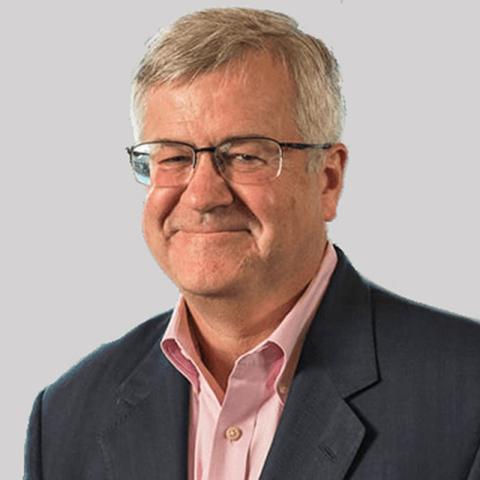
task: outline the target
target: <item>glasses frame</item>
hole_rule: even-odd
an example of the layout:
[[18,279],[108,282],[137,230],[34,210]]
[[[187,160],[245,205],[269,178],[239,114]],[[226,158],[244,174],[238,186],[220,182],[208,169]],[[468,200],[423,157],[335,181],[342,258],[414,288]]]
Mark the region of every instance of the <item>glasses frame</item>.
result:
[[[208,152],[212,153],[215,166],[220,175],[228,182],[233,182],[223,175],[223,166],[221,161],[218,156],[218,149],[225,144],[237,140],[247,141],[252,140],[267,140],[274,143],[278,146],[280,153],[280,162],[277,174],[272,179],[277,178],[281,173],[283,165],[283,161],[284,149],[294,149],[299,150],[316,149],[329,150],[333,145],[333,143],[326,143],[316,144],[293,142],[281,142],[273,138],[261,136],[236,136],[227,138],[217,145],[208,147],[197,147],[186,142],[169,140],[164,139],[142,142],[132,146],[126,147],[130,162],[136,181],[144,185],[151,185],[151,183],[146,184],[140,181],[135,173],[134,160],[135,149],[144,145],[161,144],[176,144],[188,147],[193,151],[192,162],[192,176],[194,172],[198,161],[197,153]],[[191,175],[185,183],[186,186],[191,179]]]

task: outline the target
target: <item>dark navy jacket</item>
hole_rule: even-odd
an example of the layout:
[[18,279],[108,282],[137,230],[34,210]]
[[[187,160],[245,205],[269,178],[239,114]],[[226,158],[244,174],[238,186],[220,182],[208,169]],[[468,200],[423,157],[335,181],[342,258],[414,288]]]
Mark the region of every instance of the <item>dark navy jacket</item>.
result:
[[[341,480],[480,480],[480,323],[442,312],[405,300],[369,283],[356,272],[341,251],[337,250],[339,261],[324,298],[308,333],[283,414],[261,475],[261,480]],[[187,452],[189,384],[170,364],[161,352],[159,343],[170,317],[170,311],[145,322],[115,342],[102,346],[38,395],[32,411],[26,445],[25,480],[178,480],[187,478]]]

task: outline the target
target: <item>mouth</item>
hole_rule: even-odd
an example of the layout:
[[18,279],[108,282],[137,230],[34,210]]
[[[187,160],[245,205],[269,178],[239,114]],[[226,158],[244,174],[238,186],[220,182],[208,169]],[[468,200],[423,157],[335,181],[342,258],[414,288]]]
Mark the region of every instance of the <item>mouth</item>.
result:
[[166,222],[164,229],[167,238],[173,237],[179,234],[190,236],[218,236],[222,235],[226,236],[231,235],[248,234],[252,234],[251,225],[245,221],[236,221],[233,219],[224,219],[229,221],[202,221],[204,222],[195,221]]
[[196,229],[192,230],[188,229],[183,229],[176,232],[176,234],[180,233],[185,235],[192,236],[212,236],[210,237],[219,236],[224,236],[249,233],[248,229],[207,229],[209,230],[201,229]]

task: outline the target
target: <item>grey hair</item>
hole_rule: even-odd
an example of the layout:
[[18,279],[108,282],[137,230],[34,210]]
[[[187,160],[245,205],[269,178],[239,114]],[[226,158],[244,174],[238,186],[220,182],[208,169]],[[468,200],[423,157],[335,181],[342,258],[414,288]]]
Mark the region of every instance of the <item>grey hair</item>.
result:
[[303,139],[308,142],[339,142],[342,133],[345,108],[340,86],[341,81],[337,60],[322,41],[300,30],[296,21],[283,13],[246,8],[212,8],[183,16],[168,28],[160,31],[148,42],[146,53],[140,63],[132,84],[131,116],[136,138],[141,133],[146,94],[154,87],[174,82],[191,83],[200,75],[214,71],[241,59],[253,51],[265,52],[280,60],[287,68],[294,82],[296,91],[295,108],[296,122]]

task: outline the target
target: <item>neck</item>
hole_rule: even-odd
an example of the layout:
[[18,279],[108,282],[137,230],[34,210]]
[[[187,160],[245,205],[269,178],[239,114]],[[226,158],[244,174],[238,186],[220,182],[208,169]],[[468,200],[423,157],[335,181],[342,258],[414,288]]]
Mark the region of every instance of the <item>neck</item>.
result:
[[189,313],[192,336],[196,339],[203,362],[217,383],[219,388],[217,396],[222,397],[226,389],[229,376],[237,359],[270,336],[297,301],[308,284],[308,283],[286,301],[282,302],[267,301],[265,295],[255,302],[246,302],[244,298],[240,299],[206,299],[184,294]]

